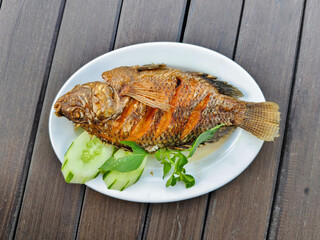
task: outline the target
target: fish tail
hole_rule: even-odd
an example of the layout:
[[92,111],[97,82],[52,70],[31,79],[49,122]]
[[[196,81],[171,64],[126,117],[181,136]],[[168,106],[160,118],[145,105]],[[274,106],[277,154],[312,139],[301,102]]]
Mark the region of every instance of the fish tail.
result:
[[272,102],[268,102],[256,103],[248,102],[244,104],[246,104],[247,110],[245,114],[244,121],[238,126],[240,127],[256,136],[257,137],[265,141],[273,141],[275,137],[279,137],[279,131],[280,115],[279,108],[278,104]]

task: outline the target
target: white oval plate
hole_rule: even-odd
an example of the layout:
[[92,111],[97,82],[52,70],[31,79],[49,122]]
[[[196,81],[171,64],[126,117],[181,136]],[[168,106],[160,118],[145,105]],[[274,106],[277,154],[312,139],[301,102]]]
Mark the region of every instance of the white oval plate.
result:
[[[86,183],[87,186],[103,194],[125,200],[140,202],[169,202],[187,199],[205,194],[218,188],[229,182],[240,174],[253,160],[262,146],[263,142],[244,130],[237,128],[221,146],[207,156],[192,162],[186,165],[186,170],[195,177],[196,183],[194,187],[186,189],[182,182],[173,187],[165,188],[166,179],[162,180],[162,165],[153,159],[149,160],[141,178],[136,184],[121,192],[107,189],[100,174],[97,178]],[[152,63],[164,63],[172,67],[187,70],[209,73],[239,88],[244,94],[242,100],[258,102],[265,101],[263,94],[254,79],[240,66],[228,58],[214,51],[201,47],[188,44],[169,42],[156,42],[139,44],[126,47],[107,53],[89,62],[70,77],[58,93],[54,101],[77,85],[87,82],[101,80],[102,72],[121,66],[140,65]],[[52,104],[49,120],[49,133],[52,146],[59,160],[63,162],[64,155],[72,141],[77,137],[73,124],[65,118],[59,118],[54,115],[54,109]]]

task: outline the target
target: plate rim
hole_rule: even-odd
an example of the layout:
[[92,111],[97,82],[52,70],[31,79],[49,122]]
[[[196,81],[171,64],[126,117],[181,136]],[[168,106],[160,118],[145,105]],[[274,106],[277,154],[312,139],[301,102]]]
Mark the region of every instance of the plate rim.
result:
[[[50,142],[55,154],[60,162],[62,162],[56,149],[54,145],[54,142],[52,130],[52,116],[54,116],[54,104],[58,98],[65,90],[68,86],[70,82],[80,74],[85,69],[99,61],[107,56],[111,56],[120,53],[129,49],[142,47],[157,46],[166,46],[181,47],[181,46],[202,51],[210,52],[218,56],[227,61],[231,61],[237,68],[244,72],[248,75],[259,90],[262,96],[261,96],[264,102],[265,98],[259,86],[252,76],[242,67],[236,62],[220,53],[208,48],[201,46],[185,43],[161,41],[162,42],[154,42],[140,43],[131,45],[114,50],[103,54],[93,59],[81,67],[70,76],[64,83],[57,93],[51,105],[49,116],[48,127]],[[126,195],[121,195],[122,192],[106,189],[108,193],[103,192],[98,189],[94,188],[91,181],[84,184],[94,190],[104,195],[127,201],[145,203],[155,203],[172,202],[190,199],[209,193],[218,189],[237,178],[241,173],[243,173],[254,160],[260,151],[264,143],[262,139],[258,147],[257,145],[256,151],[254,155],[250,161],[244,166],[242,170],[235,174],[228,180],[211,189],[207,189],[199,191],[195,194],[190,194],[187,196],[179,197],[181,196],[172,197],[166,200],[152,200],[148,199],[147,201],[139,198],[130,197],[126,197]],[[241,132],[245,130],[240,129]]]

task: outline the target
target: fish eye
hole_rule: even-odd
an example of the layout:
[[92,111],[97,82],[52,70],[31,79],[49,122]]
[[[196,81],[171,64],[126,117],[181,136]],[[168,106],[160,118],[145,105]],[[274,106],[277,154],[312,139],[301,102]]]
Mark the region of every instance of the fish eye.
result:
[[80,108],[75,108],[72,113],[73,118],[79,120],[85,119],[84,118],[85,116],[84,112],[85,111]]

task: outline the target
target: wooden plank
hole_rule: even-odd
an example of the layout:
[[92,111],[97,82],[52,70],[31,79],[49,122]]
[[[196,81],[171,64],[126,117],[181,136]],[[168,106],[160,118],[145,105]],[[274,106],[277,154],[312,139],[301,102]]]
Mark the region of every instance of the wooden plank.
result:
[[137,239],[141,234],[144,222],[146,210],[146,205],[137,203],[124,201],[105,196],[93,190],[87,188],[83,205],[83,210],[81,217],[78,233],[78,239],[98,239],[98,237],[102,239]]
[[[303,1],[250,1],[245,1],[244,10],[235,60],[247,70],[258,83],[267,99],[279,103],[282,114],[281,131],[282,136],[286,117],[295,61],[295,57],[299,34],[299,29],[303,7]],[[282,143],[282,137],[279,137],[275,142],[265,143],[258,156],[247,170],[231,183],[211,195],[206,225],[204,233],[204,239],[211,239],[213,235],[218,239],[262,239],[266,237],[276,178]]]
[[320,199],[320,125],[320,94],[319,78],[320,74],[320,61],[319,57],[320,47],[319,17],[320,7],[319,1],[313,0],[309,0],[306,4],[305,14],[300,51],[290,111],[288,119],[289,119],[284,148],[283,164],[280,173],[280,184],[278,188],[278,193],[273,211],[272,226],[269,235],[269,239],[320,239],[320,231],[319,227],[320,211],[319,205]]
[[[186,42],[200,45],[220,52],[232,58],[233,49],[236,41],[237,31],[241,10],[241,1],[223,0],[218,0],[212,1],[209,0],[205,1],[192,1],[190,8],[184,37],[183,41]],[[180,202],[164,204],[154,204],[150,206],[147,222],[146,239],[200,239],[202,234],[204,220],[206,215],[208,195]]]
[[73,185],[65,183],[60,171],[61,165],[54,153],[49,140],[48,131],[48,117],[50,108],[56,94],[60,88],[69,77],[73,73],[84,64],[94,58],[108,51],[111,42],[113,38],[114,25],[117,19],[117,15],[120,1],[109,1],[101,0],[97,1],[73,0],[67,1],[64,13],[49,79],[42,112],[38,130],[22,207],[15,239],[71,239],[75,237],[80,214],[84,191],[84,186],[77,185]]
[[185,0],[172,1],[168,0],[160,1],[152,0],[148,1],[144,0],[127,0],[129,1],[124,1],[119,24],[115,48],[119,48],[127,45],[145,42],[160,41],[175,41],[179,39],[184,15],[184,10],[186,2]]
[[207,202],[207,194],[202,196],[188,200],[170,203],[160,204],[152,204],[149,209],[146,226],[147,226],[145,235],[147,239],[201,239],[201,237]]
[[206,47],[232,58],[233,53],[236,42],[237,32],[241,13],[242,1],[222,0],[216,0],[212,1],[208,0],[193,0],[191,3],[185,34],[183,41],[184,42]]
[[0,163],[0,217],[1,221],[0,228],[0,239],[4,239],[11,238],[16,224],[30,159],[30,152],[32,149],[32,144],[28,145],[33,126],[34,118],[42,83],[47,71],[47,62],[52,56],[50,53],[51,44],[55,37],[55,28],[59,14],[61,0],[55,0],[47,2],[39,0],[28,0],[24,1],[16,0],[11,0],[2,2],[0,17],[0,103],[0,131],[1,135],[0,142],[0,154],[1,158]]
[[[167,1],[146,0],[132,1],[124,1],[115,44],[116,48],[140,42],[167,40],[168,41],[175,41],[179,36],[181,18],[183,18],[185,1],[175,1],[165,0]],[[80,239],[95,239],[99,238],[104,239],[133,239],[140,238],[142,234],[147,204],[131,203],[112,199],[90,190],[86,192],[78,235]],[[105,217],[101,218],[104,213]]]

